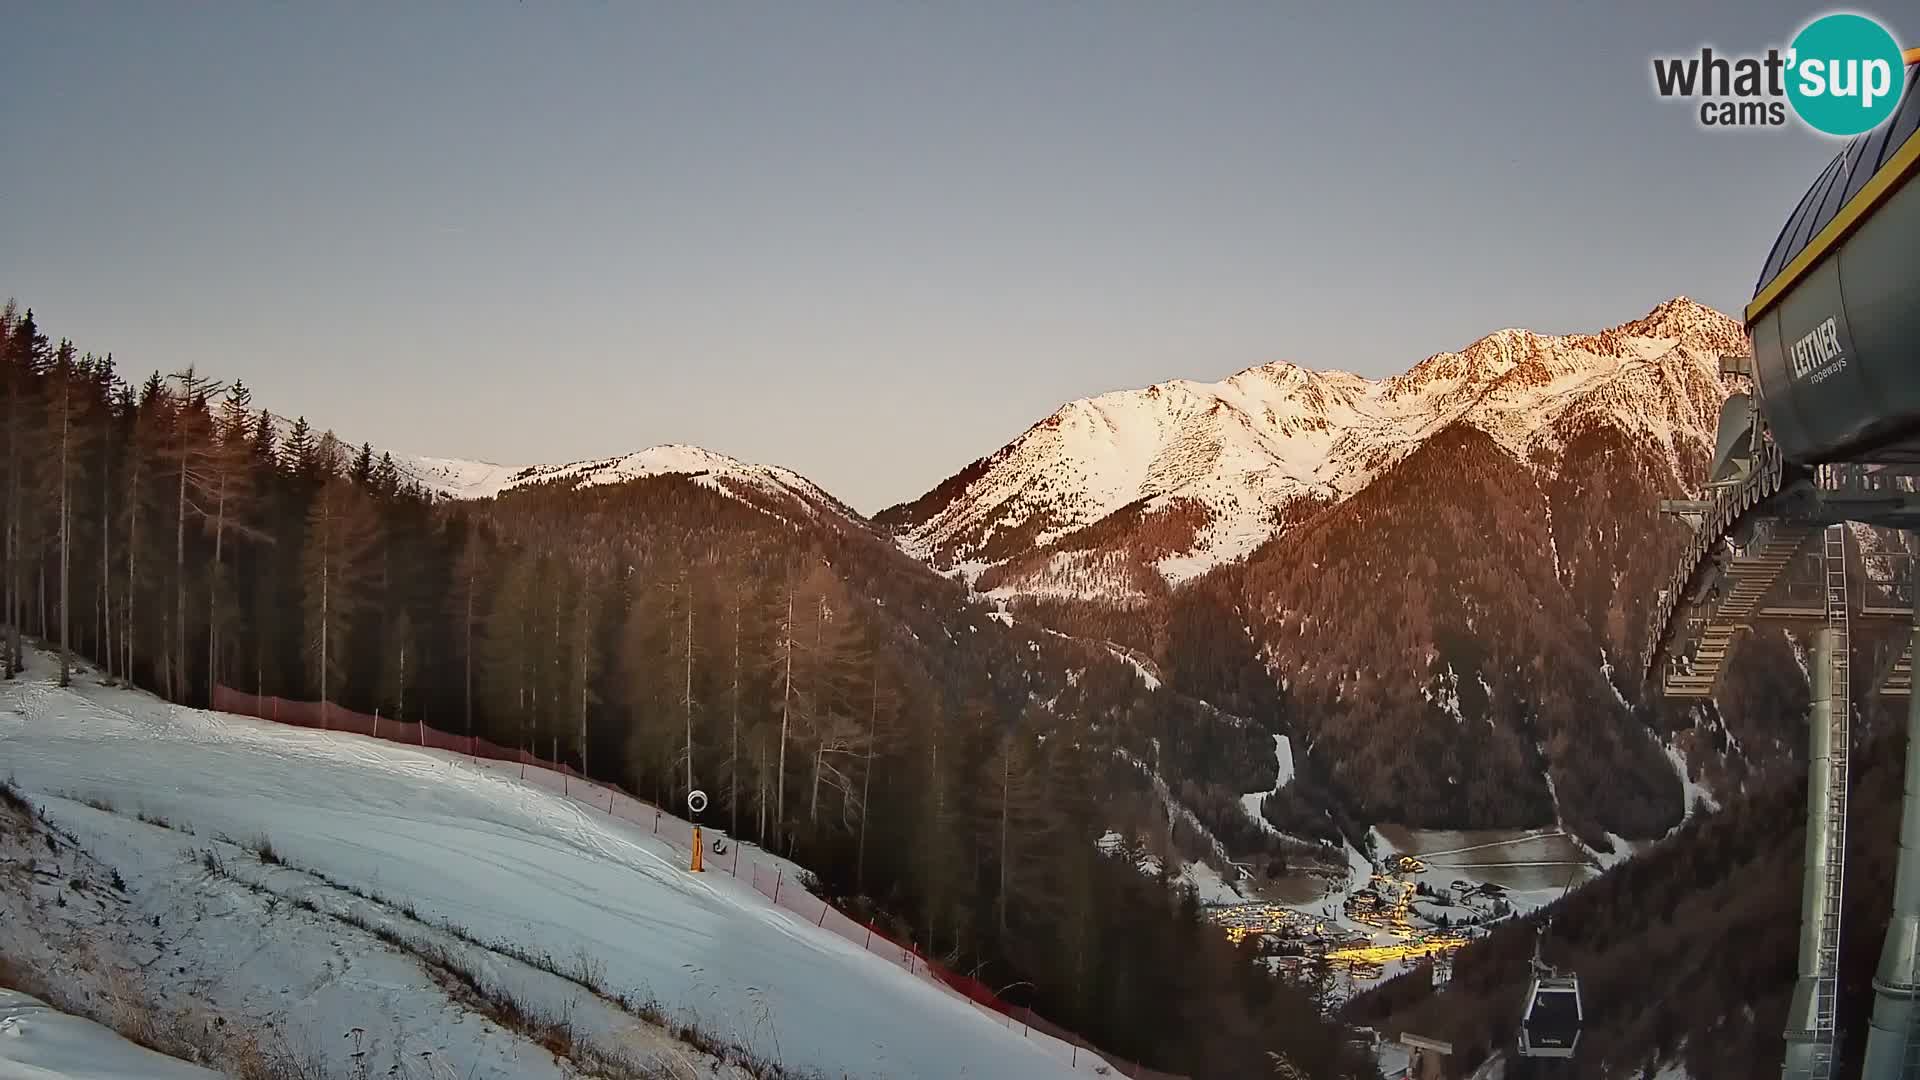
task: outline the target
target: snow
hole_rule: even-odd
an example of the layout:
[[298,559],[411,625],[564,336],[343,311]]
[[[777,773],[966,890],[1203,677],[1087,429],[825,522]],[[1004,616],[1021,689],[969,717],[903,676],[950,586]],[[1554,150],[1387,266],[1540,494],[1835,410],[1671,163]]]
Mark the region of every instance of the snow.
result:
[[[767,901],[743,879],[685,873],[684,854],[640,827],[543,788],[440,752],[177,707],[83,676],[71,691],[53,688],[38,657],[34,674],[0,688],[0,757],[20,788],[83,847],[126,875],[136,910],[117,924],[137,939],[149,913],[159,917],[188,974],[162,977],[159,991],[205,999],[228,1015],[278,1025],[336,1056],[352,1028],[374,1043],[373,1060],[433,1049],[456,1057],[461,1077],[558,1076],[530,1066],[538,1051],[497,1031],[488,1040],[412,962],[325,920],[329,909],[351,910],[460,945],[438,929],[444,920],[475,941],[510,943],[524,952],[602,966],[606,986],[659,1002],[668,1014],[802,1070],[857,1077],[1054,1076],[1072,1071],[1046,1040],[1009,1030],[953,993]],[[610,1036],[635,1026],[631,1019],[549,975],[477,946],[466,946],[505,985]],[[218,846],[235,873],[273,894],[311,899],[317,911],[273,909],[249,888],[211,889],[193,851]],[[268,837],[288,866],[268,867],[216,837]],[[193,828],[194,836],[139,823],[135,810]],[[84,799],[110,800],[120,815],[82,806]],[[401,902],[418,911],[418,926],[392,913]],[[354,887],[391,902],[387,907],[350,894]],[[220,974],[195,983],[196,967]]]
[[1162,684],[1159,678],[1131,651],[1108,642],[1102,644],[1117,658],[1130,664],[1138,674],[1147,690],[1156,692]]
[[1380,1076],[1386,1080],[1402,1080],[1410,1066],[1411,1050],[1398,1042],[1382,1042],[1377,1049],[1377,1059]]
[[1240,904],[1246,899],[1229,884],[1209,865],[1203,862],[1185,864],[1180,875],[1183,881],[1195,890],[1198,902],[1204,905]]
[[[1524,464],[1555,455],[1573,433],[1608,424],[1656,448],[1678,479],[1682,454],[1711,448],[1722,394],[1716,355],[1740,347],[1738,323],[1684,298],[1675,298],[1640,320],[1594,335],[1546,336],[1523,330],[1499,330],[1455,353],[1437,353],[1403,374],[1378,381],[1276,361],[1213,383],[1178,380],[1071,401],[988,458],[984,469],[950,500],[900,535],[902,549],[927,561],[999,562],[988,550],[998,535],[1038,524],[1036,536],[1019,546],[1022,557],[1115,514],[1173,512],[1197,515],[1197,532],[1186,548],[1161,555],[1150,566],[1173,585],[1247,555],[1280,531],[1286,509],[1304,499],[1336,502],[1358,491],[1440,431],[1459,422],[1482,429]],[[1067,574],[1047,559],[1029,582],[1025,571],[1000,591],[1098,597],[1135,589],[1118,570],[1101,577]],[[1058,551],[1085,559],[1113,552]]]
[[701,447],[679,444],[665,444],[618,456],[553,465],[536,465],[517,468],[440,458],[396,458],[396,465],[442,495],[459,498],[488,498],[517,487],[552,481],[571,481],[582,487],[600,486],[665,475],[682,475],[722,493],[736,493],[736,488],[750,489],[784,500],[797,500],[804,505],[830,507],[847,514],[844,506],[812,482],[785,467],[750,464]]
[[1690,765],[1683,751],[1669,742],[1663,749],[1673,765],[1684,790],[1683,821],[1692,816],[1696,802],[1702,803],[1711,811],[1718,811],[1719,804],[1709,788],[1704,784],[1690,777]]
[[1289,737],[1282,735],[1274,735],[1276,761],[1278,772],[1275,791],[1291,783],[1295,775],[1294,760]]
[[0,988],[0,1076],[13,1080],[216,1080],[220,1074],[147,1050],[90,1021],[63,1013],[38,999],[16,991]]
[[[518,487],[549,481],[572,481],[585,488],[665,475],[683,475],[710,489],[733,496],[758,495],[759,501],[746,500],[764,510],[783,504],[852,519],[857,515],[821,487],[788,468],[747,463],[718,452],[683,444],[661,444],[628,454],[556,464],[506,465],[478,460],[373,451],[374,458],[390,453],[401,479],[414,481],[428,492],[441,497],[462,500],[491,498]],[[278,436],[284,439],[294,425],[284,417],[270,413]]]
[[1374,866],[1361,851],[1348,840],[1343,840],[1347,856],[1349,876],[1349,891],[1365,886],[1371,879],[1374,872]]
[[1276,734],[1274,738],[1277,772],[1277,779],[1271,791],[1249,793],[1241,796],[1241,804],[1248,817],[1267,831],[1278,835],[1278,831],[1265,818],[1261,811],[1261,803],[1269,794],[1276,794],[1294,778],[1294,764],[1289,737]]
[[501,465],[489,462],[433,457],[405,457],[395,456],[396,467],[403,475],[416,481],[427,491],[450,498],[465,499],[489,497],[512,485],[514,478],[525,470],[520,467]]

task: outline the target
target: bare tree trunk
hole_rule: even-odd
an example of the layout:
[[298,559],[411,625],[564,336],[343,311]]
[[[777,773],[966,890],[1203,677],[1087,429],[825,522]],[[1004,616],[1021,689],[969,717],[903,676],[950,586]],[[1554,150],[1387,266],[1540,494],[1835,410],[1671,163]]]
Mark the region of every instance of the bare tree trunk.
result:
[[776,783],[774,826],[776,833],[782,829],[784,818],[784,790],[786,751],[789,735],[792,692],[793,652],[793,616],[794,588],[790,583],[785,622],[783,691],[779,750]]
[[873,664],[870,716],[863,776],[860,822],[856,861],[856,892],[864,892],[864,855],[871,779],[876,740],[879,687],[878,658],[876,652]]
[[813,757],[809,814],[810,825],[817,825],[818,795],[824,744],[822,729],[826,710],[826,696],[821,685],[823,672],[822,650],[826,602],[824,594],[818,598],[816,606],[816,634],[812,665],[813,705],[811,721],[816,732],[816,746]]
[[138,511],[138,497],[136,492],[138,473],[137,467],[135,473],[135,485],[129,488],[129,542],[127,548],[127,566],[126,599],[122,637],[126,658],[123,674],[130,686],[134,682],[134,653],[136,634],[136,613],[135,594]]
[[818,740],[813,753],[809,806],[809,824],[817,826],[818,802],[818,795],[820,783],[821,768],[825,745],[824,740]]
[[581,630],[578,655],[578,662],[580,666],[580,683],[579,744],[580,770],[583,775],[588,775],[588,719],[591,673],[590,653],[591,641],[592,611],[584,595],[591,591],[592,583],[590,577],[584,590],[580,624]]
[[[183,700],[186,693],[186,586],[184,574],[184,549],[187,478],[188,474],[186,447],[185,419],[184,414],[176,420],[181,457],[177,493],[175,592],[176,596],[171,654],[173,658],[169,673],[169,698],[177,702]],[[183,409],[190,403],[183,401]]]
[[59,590],[61,661],[59,684],[63,688],[70,685],[71,661],[70,620],[70,483],[69,474],[70,454],[71,376],[63,378],[61,411],[60,484],[59,514],[60,551]]
[[108,427],[109,435],[105,441],[102,458],[101,517],[102,556],[98,611],[99,650],[104,662],[107,680],[111,681],[114,676],[114,655],[112,637],[112,596],[110,578],[111,557],[110,542],[111,501],[110,496],[110,466],[112,461],[110,432],[112,420],[109,416]]
[[19,376],[10,367],[0,374],[6,379],[7,401],[6,418],[6,520],[4,532],[5,590],[4,603],[6,626],[4,643],[0,643],[0,665],[6,678],[11,679],[17,671],[16,570],[16,539],[18,512],[16,489],[19,466],[16,432],[18,425],[17,399],[20,392],[17,382]]
[[734,600],[733,643],[733,661],[730,700],[731,717],[730,722],[729,791],[730,834],[737,839],[739,835],[737,795],[740,678],[741,662],[741,587],[736,583]]
[[690,794],[694,789],[694,752],[692,738],[692,724],[693,698],[691,686],[694,647],[693,630],[693,600],[691,576],[683,574],[683,583],[685,614],[685,639],[684,643],[685,665],[683,706],[685,714],[686,736],[686,766],[687,790]]
[[1010,773],[1012,753],[1011,740],[1002,753],[1003,767],[1003,782],[1000,819],[1000,853],[999,866],[998,919],[999,929],[1003,940],[1007,932],[1008,841]]
[[471,741],[473,734],[473,706],[472,699],[473,677],[473,614],[475,574],[469,565],[465,602],[465,620],[464,624],[465,644],[464,654],[465,666],[464,698],[466,733]]
[[[758,817],[756,835],[765,847],[767,831],[767,804],[766,779],[764,767],[756,770],[757,791],[756,806]],[[765,761],[764,733],[762,734],[760,760]]]
[[[320,706],[323,730],[327,728],[329,656],[329,626],[330,622],[329,595],[331,561],[331,551],[323,547],[320,560],[321,576],[320,607],[320,647],[319,666]],[[322,533],[321,541],[323,545],[327,544],[331,530],[331,507],[324,514],[327,526]]]
[[224,515],[224,505],[226,490],[226,468],[223,460],[216,498],[215,527],[215,548],[209,574],[208,592],[209,596],[208,647],[208,689],[210,697],[218,678],[217,665],[218,631],[218,597],[223,545]]

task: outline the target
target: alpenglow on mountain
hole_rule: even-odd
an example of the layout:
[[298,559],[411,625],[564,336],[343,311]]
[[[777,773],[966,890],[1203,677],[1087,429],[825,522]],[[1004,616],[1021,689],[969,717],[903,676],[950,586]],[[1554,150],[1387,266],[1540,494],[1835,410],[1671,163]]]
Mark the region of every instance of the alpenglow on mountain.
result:
[[1549,336],[1522,329],[1500,329],[1459,350],[1432,355],[1403,374],[1378,380],[1275,361],[1212,383],[1179,380],[1069,402],[996,452],[971,464],[917,500],[884,510],[875,520],[897,528],[903,547],[942,570],[963,572],[983,590],[999,595],[1054,596],[1124,602],[1142,600],[1226,562],[1245,557],[1281,530],[1361,490],[1432,437],[1458,423],[1482,430],[1523,463],[1549,457],[1585,425],[1611,424],[1660,448],[1680,476],[1682,457],[1710,441],[1722,392],[1717,371],[1717,354],[1747,350],[1735,321],[1682,295],[1629,323],[1593,334]]

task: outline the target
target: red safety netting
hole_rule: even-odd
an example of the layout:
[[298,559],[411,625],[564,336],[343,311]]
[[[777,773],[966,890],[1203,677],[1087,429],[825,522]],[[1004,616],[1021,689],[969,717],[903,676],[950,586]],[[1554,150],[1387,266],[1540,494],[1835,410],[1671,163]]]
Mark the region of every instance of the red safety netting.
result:
[[[212,699],[213,709],[297,726],[364,736],[450,752],[467,757],[475,766],[558,793],[645,829],[681,850],[691,852],[694,825],[614,786],[589,779],[565,764],[551,762],[523,749],[504,747],[481,738],[449,734],[420,723],[394,721],[328,704],[249,694],[216,684]],[[1103,1054],[1082,1038],[1002,999],[981,981],[949,971],[913,947],[896,942],[871,925],[854,919],[807,890],[795,877],[791,864],[737,842],[704,858],[707,871],[727,873],[746,882],[771,903],[966,1000],[999,1023],[1041,1043],[1050,1054],[1074,1068],[1103,1069],[1138,1080],[1188,1080]],[[725,841],[719,830],[707,830],[707,836]]]

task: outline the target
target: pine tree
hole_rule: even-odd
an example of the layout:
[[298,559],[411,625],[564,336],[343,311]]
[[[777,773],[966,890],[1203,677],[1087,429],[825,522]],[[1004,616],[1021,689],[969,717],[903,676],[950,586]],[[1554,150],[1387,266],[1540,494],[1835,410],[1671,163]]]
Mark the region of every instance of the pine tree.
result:
[[1026,869],[1038,861],[1045,849],[1038,843],[1043,830],[1042,791],[1027,742],[1017,730],[1001,738],[988,770],[997,783],[997,802],[993,822],[998,834],[995,860],[997,872],[996,916],[999,934],[1004,941],[1009,932],[1009,906],[1014,893],[1024,885]]
[[798,580],[790,577],[786,593],[784,616],[779,625],[778,653],[780,668],[781,699],[779,735],[779,750],[775,774],[774,818],[773,828],[777,837],[782,833],[784,822],[787,747],[794,716],[803,710],[796,695],[794,683],[794,665],[799,648],[797,636],[799,628],[795,619],[799,586]]
[[127,564],[123,643],[126,654],[125,672],[130,681],[134,679],[142,641],[151,641],[151,636],[140,633],[139,614],[149,608],[139,603],[140,594],[154,592],[151,582],[140,574],[141,568],[150,565],[153,560],[142,560],[143,503],[149,498],[149,483],[157,468],[156,463],[166,445],[173,422],[174,403],[158,371],[153,371],[143,385],[134,408],[132,434],[126,459],[124,509],[127,519]]
[[320,445],[305,417],[301,416],[295,420],[286,437],[281,452],[281,458],[290,472],[311,484],[316,484],[324,478],[320,452]]
[[37,433],[29,430],[37,413],[38,383],[50,356],[47,337],[39,330],[32,310],[11,320],[4,374],[4,406],[0,413],[0,425],[4,425],[6,469],[4,496],[6,517],[3,558],[5,565],[4,617],[6,624],[4,673],[9,679],[22,665],[21,630],[25,607],[23,577],[28,538],[23,527],[24,499]]
[[[491,730],[496,736],[525,748],[529,747],[533,729],[534,688],[532,682],[539,601],[537,555],[523,551],[509,556],[485,617],[483,681],[487,715],[495,722]],[[498,722],[505,717],[513,721],[510,733],[499,728]]]
[[650,783],[657,795],[677,780],[683,743],[684,687],[680,620],[670,580],[660,581],[636,572],[628,580],[629,601],[621,637],[621,655],[628,710],[628,756],[631,769]]
[[369,573],[366,561],[377,539],[378,523],[363,492],[338,472],[340,452],[336,441],[329,435],[323,437],[318,450],[318,464],[324,478],[309,510],[304,555],[305,570],[307,642],[310,676],[317,685],[323,713],[345,668],[348,644],[364,600]]
[[169,633],[167,676],[168,697],[178,702],[188,694],[187,663],[187,605],[186,540],[189,517],[210,518],[209,508],[189,495],[199,496],[209,486],[209,462],[213,455],[212,418],[207,407],[208,397],[221,388],[211,380],[200,377],[192,365],[172,376],[180,385],[179,408],[175,410],[172,437],[165,459],[176,475],[174,573],[174,604]]
[[403,607],[388,625],[383,653],[383,663],[378,696],[380,703],[395,720],[404,720],[408,686],[415,673],[409,668],[409,652],[413,649],[414,629],[408,613]]
[[256,539],[262,535],[243,524],[254,495],[254,473],[251,462],[256,449],[249,429],[251,392],[238,380],[228,388],[215,421],[212,444],[195,479],[195,501],[207,514],[214,542],[208,577],[208,692],[221,679],[218,660],[223,627],[231,622],[230,590],[225,577],[223,551],[228,531],[238,531]]
[[685,721],[685,738],[684,745],[686,790],[689,794],[695,789],[694,776],[694,715],[696,706],[693,687],[693,675],[697,644],[694,629],[694,613],[695,607],[690,574],[683,568],[677,591],[681,617],[675,621],[683,626],[678,642],[683,678],[680,702]]
[[852,704],[859,698],[856,688],[857,674],[864,669],[854,649],[859,637],[851,606],[837,580],[822,565],[811,574],[811,640],[806,651],[807,694],[803,696],[810,706],[808,738],[812,744],[809,807],[809,827],[818,828],[820,795],[823,784],[841,793],[844,807],[850,803],[851,785],[838,760],[859,753],[862,725],[853,714]]
[[594,700],[593,681],[598,672],[599,660],[595,637],[595,620],[599,613],[598,599],[601,586],[599,575],[589,566],[578,571],[579,586],[576,601],[571,607],[572,631],[572,645],[565,700],[570,703],[577,702],[578,735],[577,744],[581,773],[588,774],[590,766],[588,752],[589,734],[588,729],[589,709]]
[[481,580],[485,559],[479,535],[470,525],[456,542],[457,556],[452,575],[452,588],[449,604],[450,613],[455,617],[462,668],[462,703],[466,736],[474,736],[474,637],[480,625],[481,599]]
[[884,741],[891,742],[898,708],[898,697],[892,680],[883,676],[879,647],[870,644],[868,654],[871,669],[869,679],[869,711],[864,746],[855,873],[856,893],[864,895],[868,825],[873,802],[872,787],[876,757]]
[[58,686],[69,687],[72,663],[71,618],[72,493],[78,442],[86,428],[84,410],[86,402],[85,388],[81,384],[83,374],[76,362],[74,343],[63,339],[55,352],[49,375],[52,384],[50,427],[55,433],[52,441],[57,448],[56,482],[57,490],[59,557],[59,613],[60,670]]

